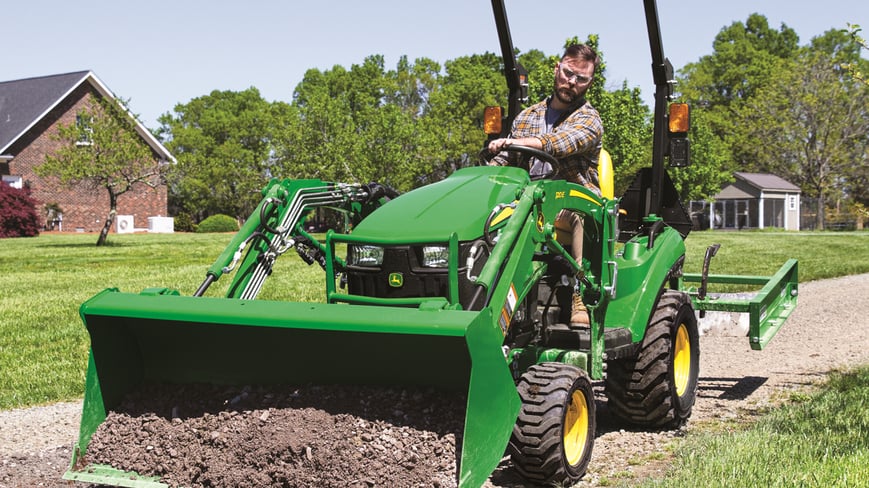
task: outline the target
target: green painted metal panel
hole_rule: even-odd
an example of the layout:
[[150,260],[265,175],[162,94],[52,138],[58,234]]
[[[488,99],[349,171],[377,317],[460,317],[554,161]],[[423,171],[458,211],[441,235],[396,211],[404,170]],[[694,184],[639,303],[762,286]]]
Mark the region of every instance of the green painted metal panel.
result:
[[87,471],[76,471],[71,469],[64,473],[63,478],[70,481],[77,481],[95,484],[100,486],[105,485],[132,488],[169,488],[170,485],[161,482],[158,477],[143,477],[134,472],[118,470],[110,466],[97,464],[88,465]]
[[410,236],[419,242],[441,241],[455,231],[460,242],[478,238],[488,215],[497,204],[513,201],[517,190],[529,182],[528,173],[520,168],[507,167],[481,166],[460,169],[443,180],[401,195],[388,203],[359,223],[354,232],[375,239],[405,239]]
[[621,252],[615,259],[618,275],[615,298],[610,301],[606,314],[606,326],[630,328],[634,343],[642,340],[655,303],[671,269],[685,253],[685,244],[678,232],[666,226],[655,238],[653,248],[648,248],[648,236],[636,237],[627,242]]

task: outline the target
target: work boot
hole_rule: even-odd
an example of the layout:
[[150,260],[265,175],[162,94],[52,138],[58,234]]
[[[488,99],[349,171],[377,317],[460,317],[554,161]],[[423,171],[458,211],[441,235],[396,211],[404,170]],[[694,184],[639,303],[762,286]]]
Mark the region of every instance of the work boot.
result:
[[572,309],[570,321],[570,325],[589,325],[590,321],[587,309],[582,300],[582,298],[578,293],[574,293],[572,301]]

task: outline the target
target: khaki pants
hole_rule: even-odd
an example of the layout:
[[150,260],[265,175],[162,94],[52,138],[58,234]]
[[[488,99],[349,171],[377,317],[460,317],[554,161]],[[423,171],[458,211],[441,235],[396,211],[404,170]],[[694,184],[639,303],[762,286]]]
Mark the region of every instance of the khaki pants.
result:
[[557,240],[564,245],[571,245],[572,249],[571,254],[575,261],[581,266],[583,242],[583,222],[579,214],[563,208],[556,217],[555,225],[557,234]]

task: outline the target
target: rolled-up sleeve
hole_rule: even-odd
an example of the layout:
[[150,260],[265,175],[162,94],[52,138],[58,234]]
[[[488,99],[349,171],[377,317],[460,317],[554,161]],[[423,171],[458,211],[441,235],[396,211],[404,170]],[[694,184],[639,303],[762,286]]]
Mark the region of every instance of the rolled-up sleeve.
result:
[[603,133],[603,127],[597,111],[587,105],[572,114],[552,132],[537,135],[543,147],[544,151],[558,158],[597,150],[600,146]]

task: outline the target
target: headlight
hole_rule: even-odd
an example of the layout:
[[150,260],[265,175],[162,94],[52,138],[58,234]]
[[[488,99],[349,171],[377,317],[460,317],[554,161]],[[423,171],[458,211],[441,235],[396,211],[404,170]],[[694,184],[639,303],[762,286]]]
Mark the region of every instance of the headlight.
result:
[[382,247],[369,245],[355,245],[350,247],[350,251],[348,259],[348,265],[355,266],[376,267],[382,265],[384,255],[384,251]]
[[422,246],[422,264],[424,267],[439,268],[447,268],[449,264],[449,249],[445,246]]

